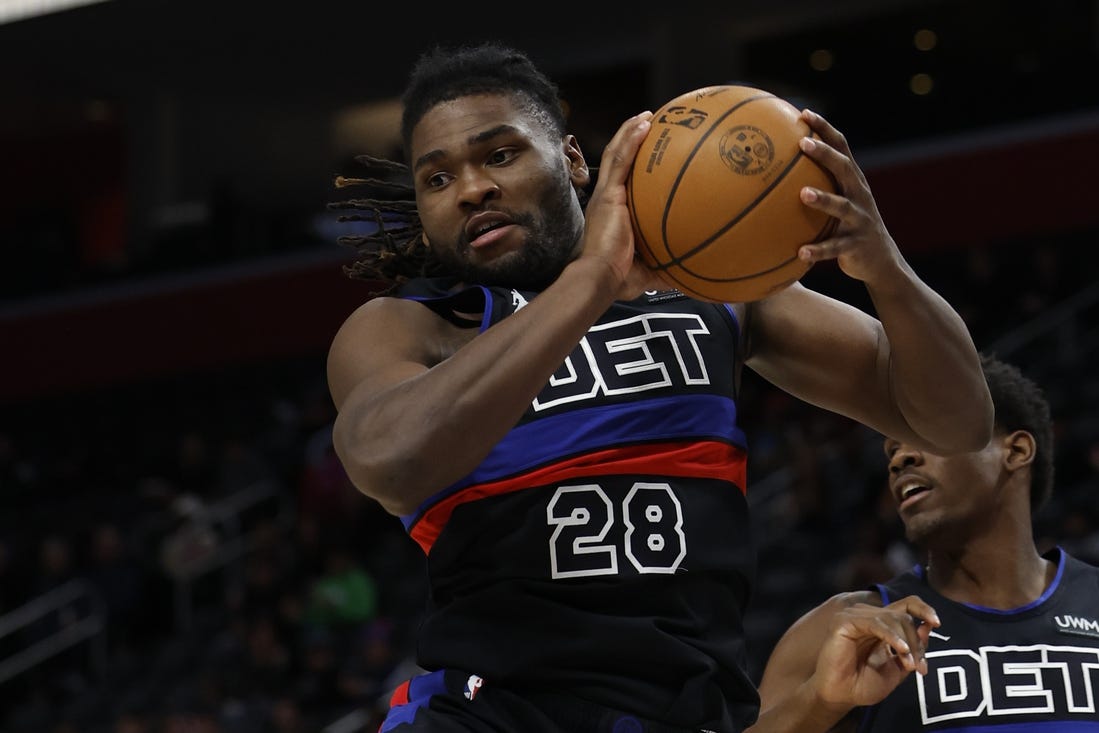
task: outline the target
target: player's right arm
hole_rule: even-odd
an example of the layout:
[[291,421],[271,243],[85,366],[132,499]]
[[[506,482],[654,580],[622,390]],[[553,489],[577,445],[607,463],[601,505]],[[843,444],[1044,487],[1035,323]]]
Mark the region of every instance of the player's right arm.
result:
[[328,354],[328,382],[337,413],[333,433],[334,448],[353,484],[393,514],[410,515],[424,500],[471,472],[515,424],[564,359],[616,298],[634,297],[658,280],[634,256],[624,185],[630,166],[648,127],[648,112],[627,119],[603,152],[599,177],[586,210],[586,224],[578,257],[568,264],[553,283],[522,308],[480,333],[454,326],[422,304],[399,298],[375,298],[357,309],[338,330]]
[[884,698],[911,672],[927,673],[924,654],[930,629],[939,623],[933,609],[915,595],[903,598],[883,608],[876,595],[868,591],[838,594],[798,619],[781,638],[770,655],[759,687],[761,710],[758,720],[746,733],[819,733],[851,730],[850,711],[857,707],[875,704]]
[[338,413],[332,430],[334,447],[350,480],[363,493],[379,501],[386,510],[397,515],[411,514],[424,500],[472,471],[517,421],[552,374],[610,303],[608,267],[580,261],[572,263],[553,285],[521,309],[478,335],[476,328],[458,328],[419,302],[396,298],[375,298],[357,309],[340,328],[330,347],[327,366],[329,388]]

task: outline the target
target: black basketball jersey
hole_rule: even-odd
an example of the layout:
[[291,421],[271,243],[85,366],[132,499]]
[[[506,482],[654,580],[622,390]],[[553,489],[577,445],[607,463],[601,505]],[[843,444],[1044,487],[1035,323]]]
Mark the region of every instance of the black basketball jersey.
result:
[[1057,547],[1046,555],[1059,566],[1053,583],[1041,597],[1026,606],[1005,611],[952,602],[931,589],[920,566],[877,587],[885,604],[916,593],[935,609],[943,624],[932,631],[927,652],[928,675],[912,674],[879,705],[865,709],[859,733],[905,733],[911,731],[944,731],[972,733],[1099,733],[1099,568],[1081,562]]
[[[736,732],[755,719],[759,700],[747,671],[742,621],[755,566],[745,493],[746,445],[737,423],[736,382],[738,324],[729,307],[695,301],[672,290],[613,305],[591,328],[529,406],[521,420],[472,473],[429,499],[402,522],[426,553],[431,598],[419,638],[418,663],[426,669],[467,668],[490,683],[533,692],[563,693],[677,726]],[[455,311],[484,313],[482,331],[524,306],[537,294],[479,287],[448,296],[410,295],[449,319]]]

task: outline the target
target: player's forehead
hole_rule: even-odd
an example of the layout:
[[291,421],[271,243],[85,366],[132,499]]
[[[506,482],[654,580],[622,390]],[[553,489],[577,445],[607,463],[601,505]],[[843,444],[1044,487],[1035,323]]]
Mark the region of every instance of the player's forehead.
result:
[[410,142],[413,162],[425,154],[435,150],[448,151],[474,144],[480,139],[499,130],[508,130],[520,136],[533,137],[544,133],[536,114],[532,113],[530,106],[514,95],[498,93],[480,93],[462,96],[442,101],[427,110],[413,129]]

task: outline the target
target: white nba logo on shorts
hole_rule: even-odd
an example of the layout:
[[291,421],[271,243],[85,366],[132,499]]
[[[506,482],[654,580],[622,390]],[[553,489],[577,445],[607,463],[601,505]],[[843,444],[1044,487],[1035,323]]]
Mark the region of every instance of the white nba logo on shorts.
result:
[[464,697],[469,700],[473,700],[483,683],[483,679],[476,675],[471,675],[468,679],[465,686]]

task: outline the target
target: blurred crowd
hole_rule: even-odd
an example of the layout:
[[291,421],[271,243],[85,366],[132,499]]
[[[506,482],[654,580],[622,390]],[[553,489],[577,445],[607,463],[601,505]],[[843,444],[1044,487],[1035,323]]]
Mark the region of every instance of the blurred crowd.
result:
[[[394,686],[417,671],[411,653],[425,594],[424,557],[397,521],[351,487],[331,447],[331,425],[335,416],[324,380],[324,354],[36,401],[4,409],[0,430],[0,729],[12,733],[332,733],[375,732]],[[884,483],[884,458],[876,434],[775,391],[746,371],[742,407],[750,446],[749,487],[760,551],[759,585],[747,623],[757,673],[778,636],[799,614],[832,593],[884,579],[918,559],[904,540]],[[1092,232],[1061,239],[913,256],[916,269],[963,313],[978,345],[1019,364],[1047,389],[1057,421],[1057,489],[1035,526],[1042,544],[1059,543],[1086,560],[1099,563],[1099,376],[1091,366],[1099,355]],[[805,280],[865,308],[862,294],[833,269],[820,265]],[[3,665],[50,640],[62,647],[6,678]],[[37,605],[49,609],[9,630],[3,620]],[[102,622],[84,636],[65,636],[89,618]]]

